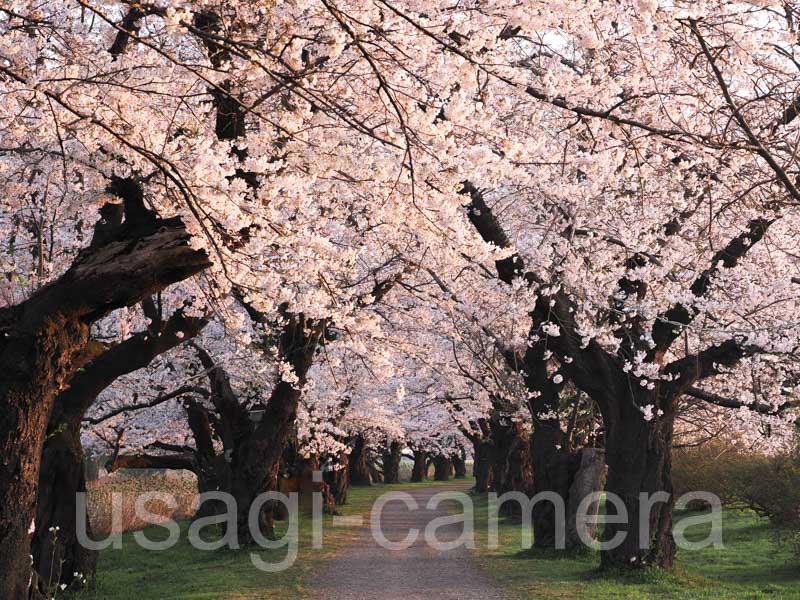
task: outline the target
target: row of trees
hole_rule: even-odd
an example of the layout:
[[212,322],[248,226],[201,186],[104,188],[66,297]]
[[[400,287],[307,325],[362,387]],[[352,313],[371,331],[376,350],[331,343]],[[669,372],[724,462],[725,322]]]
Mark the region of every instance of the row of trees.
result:
[[[417,476],[430,456],[463,458],[458,449],[471,442],[478,490],[556,491],[572,502],[571,491],[600,486],[595,447],[604,447],[608,489],[624,500],[631,522],[606,526],[604,536],[626,532],[626,544],[601,554],[604,568],[672,565],[671,500],[652,507],[648,539],[639,539],[639,494],[671,490],[670,463],[675,430],[727,428],[766,445],[781,445],[790,436],[799,384],[797,141],[797,7],[791,2],[695,2],[461,3],[433,7],[412,2],[305,0],[293,2],[75,2],[11,2],[0,8],[0,231],[0,451],[0,544],[15,549],[0,556],[0,597],[17,599],[40,593],[38,580],[51,580],[55,555],[66,582],[92,567],[68,533],[53,554],[51,526],[74,532],[73,491],[83,490],[82,443],[109,443],[117,466],[170,462],[197,472],[201,489],[228,489],[239,500],[239,541],[248,542],[246,521],[251,501],[262,491],[277,490],[288,464],[343,464],[365,452],[364,437],[380,431],[383,474],[393,469],[402,442],[414,451]],[[537,504],[536,544],[553,544],[553,511]],[[332,496],[344,501],[341,468],[328,475]],[[270,534],[274,514],[266,505],[260,524]],[[708,414],[703,405],[729,409]]]

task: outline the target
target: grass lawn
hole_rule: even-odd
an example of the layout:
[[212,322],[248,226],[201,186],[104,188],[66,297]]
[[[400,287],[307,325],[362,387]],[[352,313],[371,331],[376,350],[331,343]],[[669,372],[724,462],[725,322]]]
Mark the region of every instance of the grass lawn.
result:
[[[749,512],[726,509],[723,518],[723,549],[680,550],[675,573],[644,573],[621,577],[600,576],[597,570],[599,556],[592,551],[563,557],[531,550],[521,551],[521,524],[502,520],[499,529],[499,549],[487,550],[487,506],[485,497],[474,497],[476,556],[479,565],[512,595],[520,598],[733,599],[767,599],[800,598],[800,566],[787,550],[775,544],[769,524]],[[58,600],[197,600],[292,599],[305,598],[304,581],[322,562],[343,549],[359,535],[360,528],[333,527],[330,516],[324,518],[324,548],[318,551],[311,547],[310,519],[300,519],[298,553],[294,566],[281,572],[265,573],[255,568],[250,559],[250,550],[231,550],[203,551],[192,548],[186,538],[186,524],[181,524],[182,538],[173,548],[162,551],[143,550],[133,539],[132,534],[123,534],[123,549],[102,551],[95,587],[79,595],[57,595]],[[351,489],[347,505],[340,508],[340,515],[368,515],[374,500],[383,492],[446,485],[427,481],[419,484],[379,485]],[[286,554],[286,549],[257,551],[265,562],[278,563]],[[687,537],[698,540],[706,538],[709,525],[690,527]],[[166,530],[154,527],[144,531],[151,540],[165,539]],[[280,524],[279,536],[285,531],[286,523]]]
[[[319,563],[347,546],[361,532],[357,527],[332,527],[331,516],[324,517],[324,548],[317,550],[312,548],[310,518],[300,519],[298,530],[298,557],[293,566],[281,572],[267,573],[256,569],[251,562],[249,549],[235,551],[225,548],[213,551],[198,551],[188,543],[186,532],[188,523],[181,523],[181,540],[170,549],[161,551],[145,550],[136,543],[131,532],[124,534],[122,548],[118,550],[110,548],[101,552],[94,588],[80,594],[58,595],[57,600],[229,600],[281,599],[286,600],[304,598],[303,581]],[[350,488],[347,504],[338,509],[341,516],[365,514],[366,522],[374,499],[384,492],[442,485],[428,481],[420,484],[379,485]],[[257,550],[258,556],[267,563],[279,563],[286,555],[286,548],[278,550]],[[166,529],[152,526],[144,532],[151,541],[167,539]],[[280,537],[286,530],[286,524],[278,522],[278,533]]]
[[[598,574],[599,555],[591,550],[565,558],[534,550],[521,551],[520,524],[501,522],[499,528],[499,547],[495,550],[487,550],[486,535],[487,504],[485,498],[475,498],[475,517],[476,555],[482,567],[515,597],[545,599],[557,598],[696,599],[769,599],[800,598],[800,563],[788,552],[773,542],[771,526],[750,512],[726,509],[723,516],[723,549],[708,548],[692,551],[679,549],[677,568],[670,574],[648,572],[630,576],[602,577]],[[710,529],[708,524],[691,526],[687,531],[687,540],[696,541],[705,539]]]

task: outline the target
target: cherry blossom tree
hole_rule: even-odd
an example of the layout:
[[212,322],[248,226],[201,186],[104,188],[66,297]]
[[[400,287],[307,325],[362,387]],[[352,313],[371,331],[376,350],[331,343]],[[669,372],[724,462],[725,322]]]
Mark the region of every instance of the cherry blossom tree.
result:
[[[8,577],[0,596],[21,599],[29,584],[28,534],[34,515],[45,435],[67,422],[71,437],[56,441],[79,457],[74,425],[100,394],[130,400],[131,367],[149,364],[147,382],[164,376],[166,351],[210,375],[210,395],[193,398],[195,407],[222,413],[223,379],[215,369],[224,364],[240,411],[246,392],[227,358],[241,354],[272,376],[260,390],[264,416],[231,452],[231,489],[240,502],[240,538],[252,498],[277,486],[280,460],[293,435],[315,455],[340,455],[347,436],[373,427],[395,440],[386,421],[403,422],[396,435],[421,456],[436,449],[435,427],[468,437],[476,450],[489,438],[495,451],[517,448],[514,473],[493,471],[493,486],[533,492],[560,486],[545,475],[564,455],[565,404],[586,397],[602,414],[610,491],[623,498],[631,522],[639,524],[638,495],[670,490],[670,453],[680,406],[698,402],[735,411],[722,418],[755,436],[761,423],[786,434],[797,402],[798,303],[797,72],[797,9],[792,2],[465,2],[440,4],[318,0],[287,2],[75,2],[9,2],[0,9],[0,182],[3,189],[0,307],[0,363],[10,376],[0,382],[0,448],[15,459],[0,470],[0,542],[20,550],[0,562]],[[602,554],[603,567],[671,566],[671,499],[652,508],[646,540],[627,524],[611,524],[604,534],[627,533],[625,544]],[[151,347],[141,365],[115,369],[112,357],[145,340]],[[168,312],[154,310],[153,296],[181,281]],[[163,420],[188,423],[185,407],[164,401]],[[103,345],[104,317],[113,313],[116,343]],[[209,348],[198,331],[215,322]],[[335,423],[324,425],[325,406],[334,410]],[[205,356],[186,346],[195,337]],[[394,397],[390,411],[375,405]]]

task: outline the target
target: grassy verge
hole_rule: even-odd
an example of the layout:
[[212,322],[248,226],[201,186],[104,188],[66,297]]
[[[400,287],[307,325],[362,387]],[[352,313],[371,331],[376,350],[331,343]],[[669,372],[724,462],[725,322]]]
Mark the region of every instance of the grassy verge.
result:
[[[279,563],[286,555],[286,549],[268,550],[232,550],[225,548],[213,551],[197,550],[190,545],[186,535],[188,523],[182,522],[180,540],[172,548],[161,551],[145,550],[136,543],[131,532],[122,535],[122,549],[108,549],[101,552],[96,581],[92,589],[78,595],[58,597],[73,600],[246,600],[282,598],[287,600],[305,598],[303,582],[318,565],[351,543],[362,531],[357,527],[334,527],[330,515],[323,519],[324,543],[322,549],[313,549],[310,518],[300,518],[298,530],[298,556],[293,566],[283,571],[272,573],[262,572],[252,565],[251,551],[264,561],[273,564]],[[368,515],[374,501],[381,493],[439,485],[432,482],[418,484],[379,485],[349,489],[348,503],[339,509],[340,515]],[[166,529],[159,527],[151,527],[143,531],[149,540],[159,541],[167,538]],[[278,536],[284,535],[287,523],[278,523]]]
[[[521,525],[506,520],[499,525],[499,548],[492,550],[487,548],[487,504],[485,498],[475,498],[475,519],[476,555],[482,567],[514,596],[521,598],[543,598],[708,599],[800,599],[800,569],[790,553],[775,544],[769,524],[747,511],[725,510],[723,517],[723,549],[706,548],[701,550],[679,550],[678,563],[673,574],[648,572],[624,576],[601,576],[596,569],[600,559],[596,552],[588,551],[563,557],[534,550],[521,551]],[[700,541],[707,537],[711,525],[699,524],[688,528],[686,537],[691,541]]]

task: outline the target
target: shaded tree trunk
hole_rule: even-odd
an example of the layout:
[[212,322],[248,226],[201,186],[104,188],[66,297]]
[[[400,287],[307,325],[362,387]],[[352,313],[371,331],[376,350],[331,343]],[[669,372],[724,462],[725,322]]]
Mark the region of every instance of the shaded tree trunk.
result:
[[[676,548],[672,532],[672,511],[674,503],[671,475],[671,457],[674,417],[672,400],[659,402],[656,398],[640,399],[640,405],[650,404],[667,407],[666,413],[647,422],[633,403],[619,403],[615,412],[605,415],[606,435],[606,459],[608,466],[606,492],[617,496],[625,505],[628,515],[625,523],[606,523],[602,539],[611,540],[619,531],[625,534],[625,541],[616,548],[601,552],[601,567],[605,569],[622,568],[640,568],[648,566],[671,567],[674,561]],[[649,510],[649,515],[642,516],[640,494],[652,495],[663,491],[670,496],[667,501],[655,503]],[[639,523],[641,518],[649,527],[644,531],[640,531]],[[607,514],[615,514],[608,500],[606,506]]]
[[336,460],[329,469],[324,470],[324,480],[329,486],[336,505],[338,506],[346,504],[349,485],[348,458],[346,454],[341,454]]
[[[185,404],[189,427],[192,432],[195,443],[194,460],[194,469],[198,482],[198,490],[200,494],[217,491],[225,491],[230,489],[230,466],[226,460],[224,454],[220,455],[215,452],[211,421],[208,410],[201,403],[189,401]],[[226,509],[222,502],[204,502],[200,505],[193,519],[220,514]]]
[[454,471],[454,476],[457,478],[464,478],[467,476],[466,459],[463,447],[458,454],[452,457],[452,464]]
[[[568,452],[557,447],[561,444],[562,433],[557,423],[540,422],[535,428],[531,438],[533,467],[533,493],[553,492],[562,498],[566,508],[568,501],[571,478],[570,468],[571,458]],[[534,544],[537,548],[556,548],[556,511],[552,502],[542,501],[536,503],[533,510]]]
[[411,482],[420,482],[427,478],[427,464],[428,457],[426,452],[414,450],[413,452],[414,456],[414,462],[412,471]]
[[[533,473],[530,441],[524,430],[522,423],[513,421],[504,417],[492,419],[492,464],[493,480],[492,487],[494,491],[501,495],[509,491],[517,491],[530,495],[533,491]],[[503,506],[512,506],[508,504]]]
[[[248,521],[251,507],[261,493],[278,491],[280,464],[286,445],[294,431],[299,400],[307,380],[307,375],[326,324],[325,320],[308,320],[301,314],[288,313],[282,306],[281,311],[285,321],[279,340],[279,355],[292,366],[297,382],[290,383],[282,379],[276,384],[267,403],[262,419],[249,436],[235,446],[232,457],[231,470],[231,492],[237,503],[237,525],[239,542],[245,545],[254,542]],[[266,537],[274,537],[274,503],[268,501],[260,510],[255,524]],[[267,317],[240,299],[253,320],[260,323],[267,323]]]
[[383,483],[383,475],[377,464],[373,461],[369,461],[368,466],[370,477],[372,483]]
[[354,439],[354,444],[349,455],[349,484],[352,486],[368,486],[372,483],[369,469],[367,462],[367,452],[364,437],[358,434]]
[[493,475],[492,450],[489,442],[481,439],[473,441],[474,455],[473,472],[476,482],[474,488],[475,493],[486,493],[491,489],[493,481]]
[[450,479],[451,463],[450,459],[447,456],[439,454],[433,459],[434,465],[434,481],[447,481]]
[[[90,578],[94,574],[97,560],[97,553],[82,546],[77,539],[77,493],[86,493],[86,483],[84,471],[84,455],[81,443],[79,424],[67,423],[65,427],[49,435],[43,452],[38,489],[36,520],[36,530],[32,539],[31,548],[35,568],[41,580],[51,587],[63,582],[70,586],[74,578],[74,573]],[[91,535],[89,519],[86,513],[87,533]],[[54,534],[50,529],[56,527],[58,531]]]
[[401,444],[394,440],[389,446],[388,450],[383,455],[384,482],[388,484],[394,484],[399,483],[399,471],[401,459]]
[[[279,470],[284,447],[293,429],[301,391],[282,380],[273,391],[268,408],[260,424],[252,434],[238,445],[233,452],[231,466],[231,492],[237,504],[237,534],[240,545],[252,545],[254,538],[249,523],[250,508],[259,495],[265,492],[279,490]],[[260,510],[254,524],[262,534],[270,538],[274,538],[274,503],[267,501]]]
[[79,254],[68,271],[57,280],[39,290],[23,303],[0,309],[0,390],[0,454],[4,459],[0,466],[0,545],[5,549],[0,555],[0,598],[11,600],[27,597],[31,574],[29,529],[35,517],[41,458],[49,418],[55,398],[75,371],[74,361],[88,341],[90,325],[114,309],[135,304],[150,295],[205,268],[209,263],[206,254],[191,249],[187,244],[189,237],[180,219],[154,220],[148,223],[127,221],[113,230],[104,229],[103,239]]
[[[149,298],[141,302],[145,312],[151,319],[151,324],[147,331],[141,332],[110,348],[90,340],[81,354],[81,368],[69,381],[68,387],[56,397],[49,419],[47,437],[44,444],[39,482],[39,502],[45,504],[37,508],[36,529],[32,542],[33,565],[42,580],[53,585],[62,583],[74,589],[76,580],[93,576],[96,556],[78,544],[75,529],[76,493],[85,492],[84,457],[80,439],[81,422],[99,394],[119,377],[145,367],[156,357],[198,334],[208,321],[204,318],[186,317],[179,309],[163,324],[160,319],[160,312]],[[59,534],[55,539],[50,529],[59,527]]]

